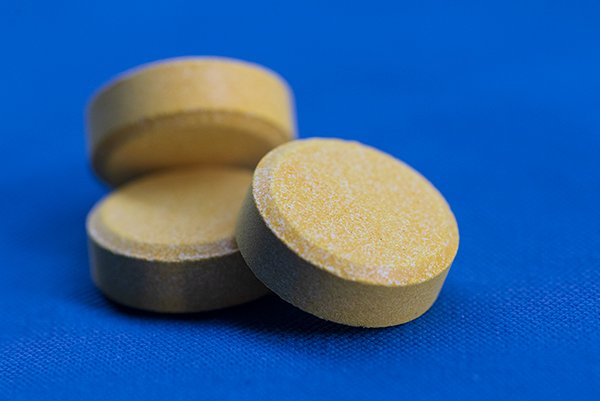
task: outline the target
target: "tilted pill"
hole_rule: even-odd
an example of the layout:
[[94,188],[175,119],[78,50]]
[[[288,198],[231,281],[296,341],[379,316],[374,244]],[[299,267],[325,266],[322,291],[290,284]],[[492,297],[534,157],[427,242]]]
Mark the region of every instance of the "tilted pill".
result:
[[290,142],[272,151],[263,158],[255,170],[251,189],[242,208],[236,231],[237,243],[244,258],[259,280],[286,301],[321,318],[352,326],[379,327],[401,324],[416,318],[429,309],[436,299],[457,252],[459,240],[458,228],[453,214],[441,194],[422,176],[410,167],[386,154],[358,143],[329,139],[313,139]]
[[114,187],[143,174],[162,169],[194,164],[217,165],[232,165],[253,169],[265,152],[295,137],[295,123],[292,94],[286,82],[272,71],[251,63],[218,57],[190,57],[151,63],[124,73],[100,89],[90,102],[87,113],[88,141],[93,168],[101,179]]
[[116,190],[98,203],[89,214],[87,222],[92,274],[96,284],[107,297],[117,302],[131,307],[158,312],[198,312],[231,306],[258,298],[269,291],[254,277],[242,258],[234,238],[235,221],[251,180],[251,172],[242,169],[230,168],[181,168],[140,178]]

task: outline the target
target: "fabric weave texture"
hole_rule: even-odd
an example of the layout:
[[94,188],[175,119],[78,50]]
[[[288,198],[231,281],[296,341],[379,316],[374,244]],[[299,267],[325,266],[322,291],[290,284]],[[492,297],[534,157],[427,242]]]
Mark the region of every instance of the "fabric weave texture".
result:
[[[75,1],[39,2],[28,0],[0,5],[2,115],[0,171],[0,400],[157,400],[161,399],[268,400],[453,400],[600,400],[600,161],[600,8],[597,2],[504,1],[500,2],[371,2],[359,5],[348,2],[269,2],[103,1],[94,5]],[[261,63],[283,74],[295,90],[300,136],[331,136],[358,140],[390,153],[419,170],[443,193],[456,215],[461,235],[460,250],[437,303],[423,317],[402,326],[373,330],[346,327],[320,320],[289,305],[272,295],[244,306],[193,316],[164,316],[131,311],[109,303],[94,287],[89,276],[84,220],[89,208],[108,191],[91,174],[85,149],[83,114],[87,99],[100,84],[118,72],[155,59],[196,54],[231,56]]]

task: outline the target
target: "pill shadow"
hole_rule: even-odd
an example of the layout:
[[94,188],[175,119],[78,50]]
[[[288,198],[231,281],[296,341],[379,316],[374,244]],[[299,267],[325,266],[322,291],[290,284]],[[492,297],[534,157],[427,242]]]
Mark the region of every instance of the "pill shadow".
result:
[[345,326],[319,319],[298,309],[282,300],[272,293],[257,300],[241,305],[218,310],[204,312],[183,314],[164,314],[140,310],[119,304],[105,297],[103,307],[109,308],[115,313],[122,314],[130,318],[152,321],[169,322],[187,322],[193,324],[213,324],[232,327],[257,332],[299,334],[318,331],[330,331],[336,333],[347,331],[361,331],[362,329]]
[[191,314],[161,314],[138,310],[121,305],[104,298],[103,306],[129,318],[166,323],[173,322],[180,323],[185,322],[196,328],[200,328],[204,324],[221,326],[249,332],[268,339],[285,337],[288,341],[311,339],[318,340],[337,339],[356,340],[362,344],[364,340],[368,340],[369,347],[384,351],[385,343],[374,341],[403,335],[417,337],[431,331],[432,327],[443,332],[451,327],[453,322],[462,314],[465,306],[461,291],[455,283],[445,286],[438,300],[429,311],[417,319],[402,325],[388,328],[364,328],[347,326],[320,319],[289,304],[272,293],[258,300],[242,305],[214,311]]
[[394,364],[400,358],[420,360],[424,356],[430,355],[431,349],[449,347],[454,341],[448,341],[449,333],[455,332],[456,325],[461,324],[459,318],[465,307],[465,300],[458,288],[454,286],[446,287],[438,300],[429,311],[414,321],[395,327],[372,329],[350,327],[322,320],[294,307],[272,294],[244,305],[211,312],[185,315],[167,315],[150,313],[131,309],[105,300],[103,308],[108,308],[109,312],[145,325],[159,327],[163,330],[172,327],[179,330],[183,327],[192,337],[196,337],[201,345],[207,332],[215,332],[230,333],[224,337],[222,345],[226,350],[229,345],[232,337],[243,343],[248,343],[288,355],[296,355],[321,360],[344,361],[350,364],[389,361]]

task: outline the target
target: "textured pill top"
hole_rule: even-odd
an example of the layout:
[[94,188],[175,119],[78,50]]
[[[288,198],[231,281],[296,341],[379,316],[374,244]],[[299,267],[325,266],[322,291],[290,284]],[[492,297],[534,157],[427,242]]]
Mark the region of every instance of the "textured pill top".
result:
[[355,142],[326,139],[311,139],[287,143],[270,152],[258,165],[253,180],[253,195],[260,213],[269,228],[293,251],[312,264],[345,279],[383,286],[400,286],[423,282],[439,274],[450,266],[457,252],[459,237],[456,221],[448,205],[442,196],[424,177],[407,165],[382,152]]
[[113,252],[148,260],[171,261],[194,260],[215,257],[232,253],[238,250],[234,237],[235,222],[243,200],[251,182],[251,172],[242,169],[226,168],[213,169],[187,168],[147,176],[124,186],[113,192],[97,204],[88,217],[88,231],[93,240]]

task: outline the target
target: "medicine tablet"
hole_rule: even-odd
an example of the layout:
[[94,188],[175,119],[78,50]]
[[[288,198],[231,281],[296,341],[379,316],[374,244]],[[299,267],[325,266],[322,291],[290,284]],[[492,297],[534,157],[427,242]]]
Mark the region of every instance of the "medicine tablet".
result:
[[88,139],[93,168],[102,180],[113,186],[152,171],[179,166],[196,164],[215,165],[229,165],[253,168],[266,152],[296,136],[292,94],[286,82],[272,71],[251,63],[231,59],[210,57],[174,59],[148,64],[124,73],[98,91],[89,104],[87,115]]
[[304,310],[324,319],[352,326],[379,327],[401,324],[416,318],[429,309],[436,299],[458,249],[459,237],[456,221],[444,198],[427,180],[409,166],[382,152],[355,142],[329,139],[312,139],[287,143],[272,151],[261,160],[254,174],[251,190],[246,198],[237,226],[236,237],[242,255],[258,279],[283,299]]
[[198,312],[231,306],[258,298],[269,292],[251,273],[241,256],[234,238],[235,220],[251,181],[251,172],[234,168],[185,168],[146,176],[121,187],[99,202],[90,212],[87,222],[92,274],[96,284],[108,298],[130,307],[159,312]]

